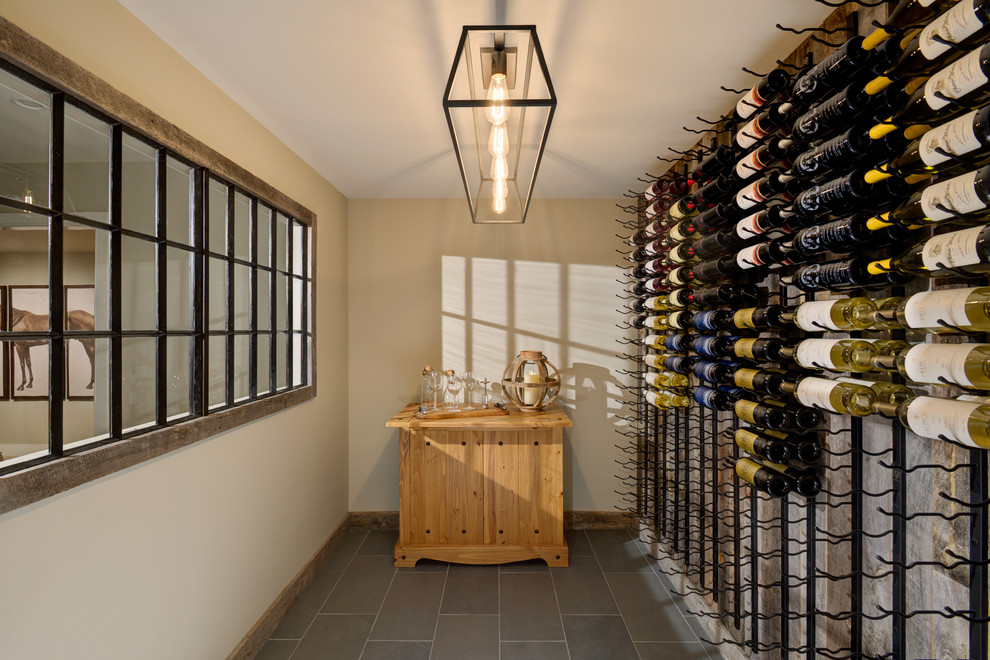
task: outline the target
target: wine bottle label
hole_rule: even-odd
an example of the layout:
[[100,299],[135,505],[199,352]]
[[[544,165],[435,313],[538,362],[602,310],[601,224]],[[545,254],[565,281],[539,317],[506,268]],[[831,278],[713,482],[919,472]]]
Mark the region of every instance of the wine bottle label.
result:
[[666,278],[669,284],[678,286],[683,285],[686,283],[681,276],[682,276],[683,272],[683,268],[679,267],[669,272]]
[[[961,117],[930,130],[921,137],[919,143],[919,156],[926,165],[933,167],[948,160],[953,156],[960,156],[983,147],[975,132],[975,117],[979,110],[975,110]],[[936,150],[946,151],[945,155]]]
[[761,149],[756,149],[739,160],[734,168],[737,175],[742,179],[747,179],[754,175],[755,173],[764,169],[768,163],[761,161],[760,156]]
[[761,129],[759,125],[759,121],[760,117],[757,117],[737,132],[735,140],[739,147],[743,149],[749,149],[761,139],[767,135],[767,132]]
[[759,94],[758,84],[741,97],[736,106],[736,112],[740,118],[746,119],[759,109],[767,101]]
[[975,212],[986,208],[986,204],[977,193],[976,182],[978,171],[973,171],[946,181],[929,186],[922,191],[921,200],[921,207],[926,216],[935,221],[944,220],[958,215]]
[[939,376],[966,388],[974,385],[967,376],[965,368],[966,359],[977,345],[971,344],[932,344],[926,343],[913,345],[906,353],[904,366],[906,378],[919,383],[940,383]]
[[653,372],[646,374],[645,379],[646,382],[654,387],[658,388],[658,389],[662,387],[660,374]]
[[761,179],[741,189],[736,195],[734,199],[735,203],[740,209],[745,210],[754,207],[767,199],[761,193],[759,189],[759,185],[763,180]]
[[934,236],[925,243],[922,252],[922,260],[926,269],[934,271],[946,266],[953,267],[958,267],[980,263],[981,259],[977,248],[980,234],[984,227],[978,226],[968,229]]
[[[715,351],[717,337],[705,336],[707,337],[699,337],[694,340],[693,347],[696,353],[709,357],[717,358],[721,356]],[[713,328],[704,328],[708,330]]]
[[825,300],[823,301],[814,301],[804,303],[798,306],[794,319],[797,326],[804,330],[812,332],[820,332],[825,329],[832,330],[839,330],[840,328],[835,324],[831,318],[831,310],[836,301]]
[[654,296],[647,298],[644,302],[644,307],[655,310],[662,310],[664,303],[663,296]]
[[751,390],[754,389],[754,379],[760,374],[760,370],[754,369],[738,369],[733,376],[734,383],[739,387]]
[[976,446],[969,429],[969,417],[982,405],[978,403],[918,396],[907,404],[905,420],[912,431],[926,438],[937,438],[941,435],[953,440]]
[[663,343],[665,338],[661,335],[648,335],[643,339],[643,343],[648,346],[651,346],[655,348],[659,348],[663,347]]
[[739,328],[748,328],[755,329],[754,314],[757,308],[744,308],[735,312],[733,318],[733,324]]
[[736,416],[741,420],[756,424],[755,417],[754,417],[756,408],[759,404],[757,402],[741,399],[735,402],[733,409]]
[[646,394],[646,400],[652,405],[656,407],[664,407],[661,402],[659,395],[655,392],[647,389]]
[[644,359],[646,364],[653,367],[658,368],[663,368],[663,361],[660,355],[653,354],[647,354]]
[[928,61],[933,61],[949,50],[950,46],[937,40],[936,36],[956,45],[974,34],[982,27],[983,23],[976,14],[975,5],[975,0],[963,0],[935,19],[923,30],[919,37],[919,49]]
[[975,289],[940,290],[919,293],[910,297],[905,304],[904,315],[907,326],[911,328],[936,328],[940,326],[939,321],[962,327],[969,325],[969,320],[966,311],[966,300]]
[[824,378],[806,377],[799,381],[795,394],[795,398],[801,403],[806,406],[817,406],[833,412],[838,412],[830,402],[830,396],[832,392],[837,386],[834,381]]
[[760,434],[773,438],[785,440],[789,438],[789,434],[785,432],[768,429],[760,429]]
[[820,365],[826,368],[833,368],[834,364],[831,359],[831,350],[836,344],[838,340],[832,339],[807,339],[800,342],[797,346],[795,354],[795,360],[804,367],[813,367]]
[[675,312],[668,317],[668,323],[669,327],[682,330],[687,328],[687,312]]
[[699,386],[693,390],[693,397],[696,402],[705,407],[713,409],[716,409],[715,402],[715,398],[717,395],[717,391],[711,388],[703,386]]
[[648,317],[645,322],[646,326],[653,329],[661,330],[665,329],[663,321],[661,317],[654,316],[652,317]]
[[736,431],[734,440],[737,445],[738,446],[748,452],[755,454],[755,444],[762,439],[759,435],[749,430],[740,428]]
[[670,232],[670,236],[674,241],[680,242],[688,240],[691,237],[681,232],[681,224],[677,224]]
[[748,239],[755,235],[763,233],[758,223],[759,217],[762,212],[758,212],[745,217],[736,224],[735,229],[736,234],[741,238]]
[[762,244],[744,248],[737,253],[736,262],[741,269],[749,269],[765,265],[759,256],[758,251]]
[[757,473],[762,467],[758,462],[743,458],[738,460],[735,464],[735,474],[741,479],[755,486],[755,481],[757,477]]
[[734,354],[738,357],[752,359],[756,359],[753,349],[755,342],[759,340],[753,338],[748,338],[744,339],[740,339],[736,341],[733,347]]
[[724,365],[718,362],[704,361],[695,364],[693,371],[698,378],[709,382],[716,382],[717,370]]
[[952,100],[960,98],[986,84],[988,80],[981,67],[981,57],[982,47],[976,49],[961,59],[935,74],[926,83],[924,89],[925,101],[931,109],[938,110],[948,105]]

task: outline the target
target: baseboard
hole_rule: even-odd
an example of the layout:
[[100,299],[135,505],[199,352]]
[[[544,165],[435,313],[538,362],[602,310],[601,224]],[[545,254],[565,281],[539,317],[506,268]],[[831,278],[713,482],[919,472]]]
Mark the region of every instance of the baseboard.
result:
[[255,657],[267,642],[271,635],[303,592],[314,579],[320,566],[324,564],[332,551],[340,544],[350,527],[350,514],[342,520],[320,547],[304,565],[229,655],[226,660],[249,660]]
[[[628,527],[632,524],[632,518],[628,513],[609,511],[564,511],[564,527],[568,529],[622,529]],[[398,511],[371,511],[367,512],[350,512],[350,525],[354,527],[366,527],[387,530],[398,529]]]

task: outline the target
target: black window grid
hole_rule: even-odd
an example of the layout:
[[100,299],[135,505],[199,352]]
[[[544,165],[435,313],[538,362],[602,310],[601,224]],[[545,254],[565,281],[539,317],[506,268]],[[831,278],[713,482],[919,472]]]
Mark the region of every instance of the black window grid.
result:
[[[312,338],[309,300],[312,289],[309,264],[309,226],[277,207],[270,200],[262,199],[129,128],[109,116],[1,60],[1,68],[50,93],[49,158],[49,207],[0,196],[0,206],[48,216],[49,330],[45,332],[0,332],[0,342],[29,339],[46,340],[49,347],[48,452],[45,456],[0,466],[0,476],[59,458],[231,408],[310,385],[309,343]],[[64,160],[65,108],[69,103],[110,125],[110,197],[107,223],[64,211]],[[64,328],[63,234],[65,221],[109,233],[109,313],[107,330],[71,331]],[[67,340],[84,338],[109,340],[109,434],[64,448],[65,354]],[[151,330],[123,330],[122,290],[122,237],[148,241],[155,247],[155,328]],[[123,135],[148,143],[155,151],[155,227],[153,236],[122,225]],[[155,339],[155,422],[127,432],[123,427],[123,339],[142,337]],[[189,244],[167,238],[166,173],[169,158],[189,167],[192,172],[191,212],[192,240]],[[192,326],[189,330],[168,329],[166,256],[169,247],[192,255],[190,310]],[[167,419],[167,341],[175,337],[191,339],[188,414]],[[210,180],[219,182],[226,190],[225,253],[210,252],[207,187]],[[224,260],[227,273],[225,292],[225,329],[209,330],[207,321],[209,310],[209,260]],[[224,404],[209,407],[209,337],[225,337]],[[237,330],[234,323],[235,287],[234,264],[249,268],[249,328]],[[249,200],[249,260],[235,257],[235,197],[238,193]],[[235,401],[235,337],[249,337],[248,396]],[[268,388],[258,393],[258,343],[268,342]],[[277,295],[280,274],[284,276],[284,323],[278,328]],[[284,263],[276,264],[279,217],[284,218]],[[278,338],[285,338],[284,385],[279,386]],[[269,215],[267,241],[262,242],[258,229],[259,206]],[[294,285],[301,283],[299,327],[293,327]],[[258,304],[268,303],[269,330],[258,328]],[[298,384],[294,374],[294,338],[301,338]],[[267,273],[267,299],[260,298],[258,274]],[[294,247],[295,229],[302,229],[298,269]],[[259,262],[261,244],[267,248],[267,266]]]

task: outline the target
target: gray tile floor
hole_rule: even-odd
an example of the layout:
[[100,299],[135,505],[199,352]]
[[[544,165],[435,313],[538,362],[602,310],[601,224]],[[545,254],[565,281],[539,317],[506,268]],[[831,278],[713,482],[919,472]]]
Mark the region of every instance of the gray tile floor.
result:
[[666,579],[643,553],[643,546],[626,530],[569,530],[570,567],[552,569],[537,561],[495,566],[466,566],[421,560],[415,568],[393,568],[392,551],[398,532],[352,528],[258,655],[258,660],[603,660],[721,660],[717,647],[703,643],[699,625],[667,587]]

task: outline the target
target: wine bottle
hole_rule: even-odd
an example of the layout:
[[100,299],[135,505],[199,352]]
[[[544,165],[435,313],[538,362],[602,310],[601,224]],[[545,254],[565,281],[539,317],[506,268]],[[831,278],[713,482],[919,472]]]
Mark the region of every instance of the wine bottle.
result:
[[962,401],[976,402],[985,404],[990,403],[990,397],[985,396],[971,395],[962,395],[955,397],[955,400]]
[[696,261],[692,244],[688,243],[681,243],[674,248],[667,252],[663,259],[666,264],[671,265],[680,265]]
[[797,231],[791,239],[790,247],[803,256],[809,258],[828,252],[839,254],[862,250],[871,250],[886,246],[892,237],[882,231],[870,229],[868,225],[869,217],[864,215],[855,215],[824,223],[813,225]]
[[646,296],[662,294],[665,288],[662,278],[652,278],[637,282],[627,289],[630,294],[637,296]]
[[[699,355],[717,359],[732,355],[733,344],[737,338],[733,337],[719,336],[700,336],[694,338],[692,345],[694,351]],[[731,318],[731,312],[727,312]]]
[[742,268],[737,264],[735,255],[731,255],[714,259],[710,259],[697,264],[693,264],[689,272],[689,277],[698,281],[708,283],[720,281],[727,279],[741,272]]
[[878,399],[872,389],[861,385],[818,377],[804,377],[795,382],[784,382],[781,387],[783,391],[794,396],[801,405],[821,408],[835,413],[858,416],[865,416],[872,413],[872,407]]
[[643,361],[648,365],[658,369],[671,371],[683,374],[690,374],[696,359],[688,356],[677,356],[658,354],[647,354]]
[[751,396],[750,393],[743,389],[730,384],[721,384],[716,389],[721,392],[722,392],[727,396],[730,403],[734,405],[737,400]]
[[709,181],[731,165],[738,156],[738,151],[728,146],[719,146],[703,158],[695,168],[692,173],[692,179],[699,182]]
[[742,271],[777,265],[789,265],[797,255],[788,247],[789,241],[784,238],[780,238],[741,249],[736,255],[736,263]]
[[745,296],[745,291],[740,287],[733,284],[719,284],[706,286],[696,289],[691,296],[691,303],[702,306],[717,306],[734,302]]
[[666,336],[664,343],[664,346],[669,350],[678,353],[686,352],[691,348],[692,337],[686,334],[671,334]]
[[799,304],[792,313],[782,315],[784,320],[792,321],[801,329],[810,332],[817,332],[843,330],[864,330],[873,324],[873,314],[876,310],[874,303],[864,296],[844,299],[834,300],[811,301]]
[[897,257],[871,262],[868,267],[870,273],[884,273],[893,270],[917,276],[928,277],[953,274],[948,268],[963,268],[970,272],[990,272],[990,224],[936,235],[916,244]]
[[[875,206],[888,200],[892,197],[901,197],[907,192],[909,185],[900,178],[890,179],[885,187],[867,181],[866,170],[859,169],[822,184],[807,188],[794,197],[793,210],[802,216],[813,216],[844,211],[853,207]],[[892,191],[890,186],[897,186]]]
[[689,387],[689,381],[687,376],[675,372],[663,371],[658,372],[649,372],[645,375],[644,379],[646,383],[659,390],[664,390],[673,387]]
[[699,386],[693,389],[692,396],[695,401],[703,407],[718,411],[724,411],[731,410],[733,405],[728,394],[719,390],[705,386]]
[[784,199],[790,199],[800,183],[793,177],[780,170],[774,170],[756,181],[739,190],[732,201],[736,207],[743,210],[750,209],[774,197],[779,195]]
[[686,266],[679,266],[668,271],[664,277],[664,282],[666,286],[673,287],[677,287],[701,283],[690,277],[690,268]]
[[691,218],[685,218],[672,227],[667,235],[671,245],[681,243],[695,239],[696,231],[691,221]]
[[671,225],[680,220],[697,215],[698,212],[692,199],[688,197],[682,197],[667,210],[666,214]]
[[896,314],[897,307],[904,298],[899,296],[885,297],[874,300],[877,310],[873,315],[873,323],[871,330],[876,331],[888,329],[898,329],[903,327],[897,319]]
[[896,370],[907,379],[915,383],[934,384],[954,384],[964,388],[975,389],[990,389],[990,344],[969,343],[959,344],[945,344],[923,343],[910,346],[895,357],[887,356],[877,356],[874,361],[877,368],[889,370]]
[[678,330],[686,330],[693,329],[693,317],[694,313],[690,311],[676,311],[667,316],[667,325],[669,329]]
[[730,252],[735,252],[749,240],[742,238],[734,231],[730,229],[720,231],[716,232],[697,240],[692,246],[695,255],[700,259],[707,259]]
[[874,89],[895,77],[902,78],[926,75],[957,60],[970,48],[984,39],[990,31],[988,16],[989,0],[963,0],[933,20],[921,31],[905,37],[900,56],[888,69],[886,75],[870,83]]
[[816,408],[807,406],[792,404],[775,399],[768,398],[764,400],[764,404],[779,407],[787,412],[788,420],[783,430],[790,430],[797,429],[805,431],[818,427],[823,422],[823,414]]
[[736,328],[743,329],[781,328],[789,323],[785,318],[786,308],[780,305],[770,305],[763,307],[742,308],[736,311],[733,316],[733,324]]
[[956,0],[900,0],[896,6],[889,12],[885,25],[878,28],[864,40],[862,47],[867,50],[872,50],[888,37],[897,32],[897,28],[903,28],[913,25],[922,24],[934,18],[946,9],[955,4]]
[[744,457],[735,461],[734,470],[739,478],[748,483],[758,490],[774,497],[783,497],[790,492],[792,484],[791,480],[775,470],[770,469],[753,460]]
[[873,275],[868,271],[869,260],[861,257],[828,262],[813,263],[800,266],[787,278],[782,278],[787,283],[809,292],[824,290],[840,291],[846,289],[875,286],[879,287],[905,283],[913,277],[895,271],[881,275]]
[[856,379],[845,377],[840,377],[837,380],[842,382],[869,388],[874,392],[878,403],[892,404],[896,405],[916,395],[914,391],[903,385],[879,381]]
[[[631,271],[631,277],[637,279],[641,279],[660,275],[666,273],[668,269],[666,265],[662,263],[662,259],[657,258],[639,263]],[[664,282],[665,286],[670,283]]]
[[780,473],[791,480],[791,489],[804,497],[811,498],[816,496],[821,490],[821,482],[819,477],[813,470],[803,470],[785,464],[773,463],[768,461],[766,464],[767,467]]
[[927,124],[934,120],[948,120],[982,104],[990,95],[988,88],[990,68],[990,44],[985,44],[975,49],[960,59],[935,73],[920,87],[911,96],[904,105],[885,122],[895,126],[904,127],[916,124]]
[[740,148],[746,150],[750,149],[759,141],[787,122],[797,108],[789,102],[774,103],[764,109],[752,120],[737,131],[734,137],[734,143]]
[[985,106],[929,130],[908,145],[902,153],[888,163],[866,175],[873,178],[887,174],[907,175],[928,172],[945,173],[966,165],[971,169],[983,165],[990,156],[987,151],[990,144],[990,106]]
[[903,425],[918,435],[928,438],[946,437],[950,440],[975,448],[985,449],[990,448],[990,406],[984,403],[936,398],[927,396],[919,396],[903,402],[896,406],[883,404],[877,404],[878,411],[889,416],[897,416]]
[[764,144],[751,151],[736,162],[733,171],[740,183],[745,181],[772,165],[778,164],[785,169],[791,166],[793,157],[797,155],[798,146],[792,138],[779,136],[770,139]]
[[848,40],[798,78],[794,83],[791,89],[792,101],[799,106],[807,106],[821,98],[831,89],[850,79],[870,62],[871,54],[863,48],[863,38],[856,36]]
[[669,391],[656,391],[647,389],[645,392],[645,397],[648,403],[660,409],[683,408],[689,407],[690,401],[688,397],[684,395]]
[[779,229],[785,233],[792,233],[787,223],[795,215],[788,205],[781,203],[775,203],[738,221],[734,227],[735,234],[742,239],[747,240],[759,235],[765,234],[775,229]]
[[793,348],[781,348],[781,356],[792,358],[800,366],[807,369],[825,369],[838,372],[861,372],[873,370],[873,358],[878,356],[873,344],[857,339],[804,339]]
[[630,323],[631,326],[638,329],[653,328],[655,323],[659,324],[655,319],[658,317],[641,314],[633,318],[633,319]]
[[750,90],[741,97],[735,107],[735,116],[740,120],[748,118],[767,103],[786,90],[790,83],[790,74],[784,70],[779,68],[773,70],[765,76]]
[[771,405],[747,399],[741,399],[732,404],[732,409],[737,417],[742,420],[758,426],[766,427],[772,430],[786,430],[792,423],[792,419],[787,410],[779,406]]
[[935,333],[957,332],[957,328],[966,332],[984,332],[990,330],[990,287],[967,288],[930,291],[915,294],[902,301],[896,309],[897,320],[903,327],[923,330]]
[[881,105],[883,97],[879,95],[869,95],[860,82],[856,81],[820,103],[814,105],[795,120],[792,126],[792,134],[796,140],[806,143],[823,139],[841,127],[848,126],[857,116]]
[[693,366],[693,374],[703,381],[718,385],[724,384],[732,381],[732,363],[708,360],[700,360]]
[[677,309],[687,307],[692,301],[692,293],[691,289],[685,287],[674,290],[667,294],[667,298],[668,306],[673,309]]
[[780,374],[765,370],[746,368],[739,368],[732,374],[732,381],[737,387],[763,394],[778,396],[783,393],[784,378]]
[[781,440],[791,445],[792,451],[792,455],[798,460],[806,464],[813,464],[821,457],[822,449],[817,433],[804,434],[788,433],[766,429],[761,429],[754,431],[763,436]]
[[756,456],[778,463],[788,460],[791,456],[793,448],[791,444],[778,438],[761,434],[749,428],[742,427],[736,430],[734,437],[735,444],[744,450]]
[[735,341],[732,348],[732,356],[758,362],[780,362],[784,357],[784,351],[788,348],[781,340],[772,338],[740,338]]

